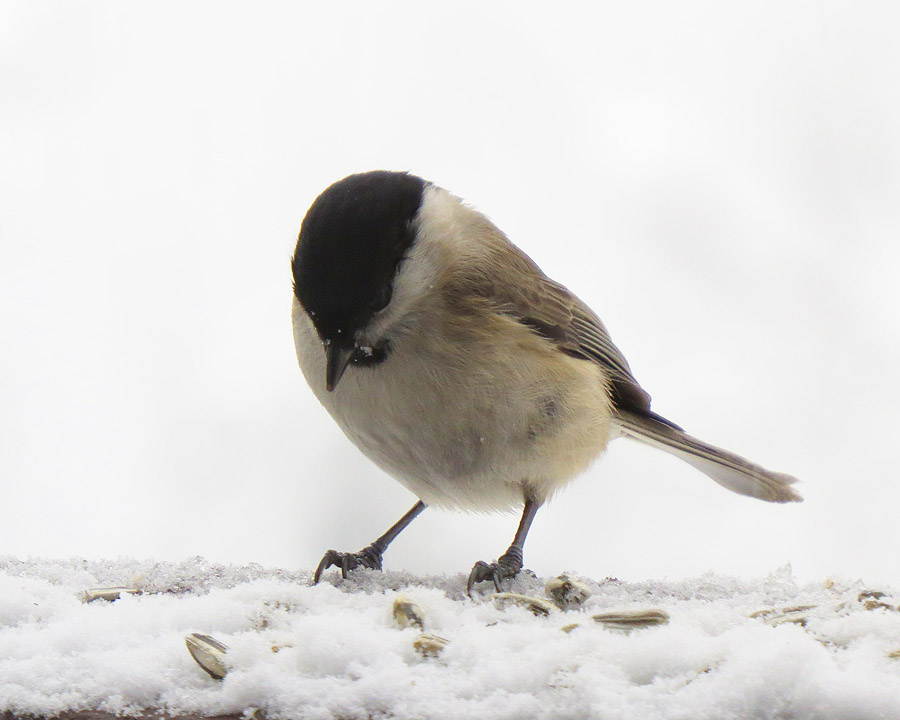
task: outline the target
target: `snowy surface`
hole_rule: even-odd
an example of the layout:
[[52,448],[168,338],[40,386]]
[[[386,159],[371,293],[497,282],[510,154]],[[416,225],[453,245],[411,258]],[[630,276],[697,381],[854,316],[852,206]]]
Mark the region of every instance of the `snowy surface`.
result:
[[[711,575],[680,582],[586,581],[593,593],[582,608],[536,617],[523,607],[498,608],[487,592],[474,602],[463,597],[464,576],[416,577],[402,573],[366,573],[341,583],[333,570],[321,585],[310,587],[308,574],[255,566],[218,566],[196,558],[179,563],[21,559],[0,558],[0,710],[22,715],[94,710],[133,715],[151,712],[211,715],[262,712],[269,718],[606,718],[900,718],[900,660],[889,657],[900,649],[900,612],[890,590],[837,579],[799,586],[787,567],[754,581]],[[413,647],[420,630],[400,627],[392,616],[393,602],[401,592],[423,608],[426,630],[451,641],[437,658],[422,657]],[[227,645],[228,675],[221,682],[208,677],[187,652],[184,639],[192,632],[206,633]],[[669,624],[626,632],[608,630],[590,618],[600,612],[654,608],[669,613]],[[84,589],[114,585],[134,586],[144,591],[112,602],[83,602]],[[510,589],[533,596],[544,597],[543,579],[523,576]],[[813,605],[802,614],[806,623],[778,622],[778,614],[796,605]]]

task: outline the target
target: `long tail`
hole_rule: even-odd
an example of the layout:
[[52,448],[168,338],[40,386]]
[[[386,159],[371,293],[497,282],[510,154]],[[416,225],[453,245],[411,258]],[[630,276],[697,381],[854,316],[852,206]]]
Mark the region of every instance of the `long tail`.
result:
[[668,452],[693,466],[726,488],[740,494],[771,502],[802,502],[802,497],[790,486],[798,480],[789,474],[772,472],[738,455],[706,443],[687,434],[664,418],[638,414],[625,410],[618,410],[615,417],[615,423],[623,435]]

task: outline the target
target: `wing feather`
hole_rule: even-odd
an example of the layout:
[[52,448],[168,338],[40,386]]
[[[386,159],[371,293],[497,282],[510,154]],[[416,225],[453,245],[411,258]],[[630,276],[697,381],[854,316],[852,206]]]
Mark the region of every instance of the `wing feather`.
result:
[[788,474],[771,472],[733,453],[711,445],[686,434],[682,428],[652,411],[650,407],[651,398],[635,379],[625,358],[613,342],[604,324],[581,300],[562,285],[548,278],[528,256],[509,242],[492,224],[485,228],[488,253],[459,264],[456,290],[463,298],[468,294],[486,298],[497,311],[511,315],[568,354],[598,364],[608,378],[611,398],[616,412],[614,423],[624,435],[666,451],[685,461],[732,491],[773,502],[795,502],[803,499],[791,486],[797,480]]
[[633,376],[627,360],[613,342],[605,326],[589,307],[564,286],[548,278],[527,255],[496,231],[499,236],[487,245],[489,252],[477,262],[460,263],[457,292],[473,294],[489,299],[499,311],[511,315],[540,335],[555,344],[565,353],[596,363],[602,367],[609,380],[611,396],[615,406],[639,413],[650,413],[650,397]]

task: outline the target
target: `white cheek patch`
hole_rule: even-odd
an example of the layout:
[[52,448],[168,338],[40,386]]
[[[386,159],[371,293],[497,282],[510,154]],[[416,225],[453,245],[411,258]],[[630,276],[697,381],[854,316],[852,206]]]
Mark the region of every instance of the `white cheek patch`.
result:
[[414,221],[416,239],[399,267],[394,283],[391,301],[385,309],[375,315],[360,338],[373,343],[389,334],[392,327],[397,324],[429,303],[425,300],[434,289],[442,269],[447,267],[453,244],[464,232],[464,216],[469,210],[456,198],[440,188],[428,186],[425,191],[421,207]]

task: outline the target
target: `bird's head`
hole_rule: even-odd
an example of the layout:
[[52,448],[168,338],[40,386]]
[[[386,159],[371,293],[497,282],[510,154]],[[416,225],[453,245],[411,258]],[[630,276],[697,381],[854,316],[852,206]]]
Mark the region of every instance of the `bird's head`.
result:
[[316,198],[303,220],[292,263],[295,296],[315,326],[326,353],[326,386],[329,391],[335,389],[350,361],[367,361],[386,349],[361,343],[361,335],[377,314],[385,310],[391,301],[398,267],[415,240],[414,221],[421,205],[427,183],[420,178],[403,172],[374,171],[349,176],[331,185]]

